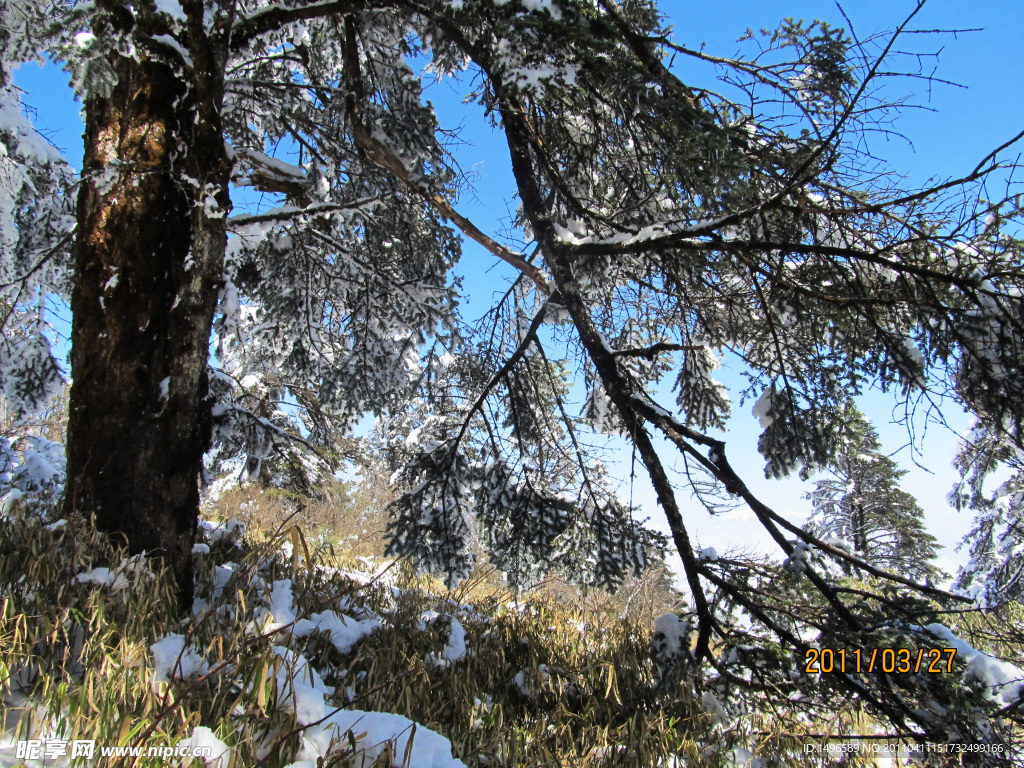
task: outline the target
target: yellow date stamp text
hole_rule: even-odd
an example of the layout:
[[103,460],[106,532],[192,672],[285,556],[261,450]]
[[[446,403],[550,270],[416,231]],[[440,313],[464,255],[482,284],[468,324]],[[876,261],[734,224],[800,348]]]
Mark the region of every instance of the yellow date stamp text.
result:
[[915,673],[924,672],[931,673],[952,672],[953,662],[957,651],[953,648],[911,649],[899,648],[847,649],[811,648],[805,652],[805,670],[806,674],[851,673]]

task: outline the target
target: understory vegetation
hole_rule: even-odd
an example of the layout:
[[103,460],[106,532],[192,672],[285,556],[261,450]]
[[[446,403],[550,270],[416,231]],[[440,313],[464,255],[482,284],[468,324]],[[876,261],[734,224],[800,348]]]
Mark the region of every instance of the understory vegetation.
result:
[[[385,559],[379,535],[385,512],[359,503],[368,497],[338,482],[334,496],[346,498],[343,514],[326,515],[303,531],[286,512],[293,503],[272,490],[235,489],[207,510],[208,516],[246,517],[245,527],[234,520],[201,523],[194,612],[179,621],[172,579],[143,558],[129,556],[83,518],[51,519],[26,503],[9,503],[0,522],[0,685],[4,700],[5,751],[16,739],[94,739],[98,745],[144,747],[140,757],[96,757],[98,764],[165,765],[166,758],[145,756],[145,748],[203,743],[221,747],[206,763],[219,766],[362,766],[539,766],[826,765],[828,755],[805,756],[804,744],[824,744],[823,736],[878,730],[864,713],[840,706],[816,720],[767,709],[740,713],[695,687],[687,675],[686,653],[666,653],[666,618],[687,613],[665,570],[653,570],[611,594],[594,590],[585,593],[552,579],[514,596],[486,564],[454,592],[399,561]],[[1005,621],[1020,621],[1019,609],[1012,615],[967,617],[955,629],[983,649]],[[382,723],[380,712],[401,716]]]
[[[99,745],[174,746],[205,726],[230,748],[230,765],[285,766],[310,752],[303,733],[309,714],[301,692],[302,656],[333,691],[328,707],[397,713],[450,739],[454,754],[469,765],[653,765],[670,756],[692,756],[728,745],[729,733],[716,731],[690,695],[659,700],[654,691],[648,651],[651,599],[633,601],[618,615],[611,600],[565,601],[544,588],[517,602],[482,569],[455,593],[414,575],[407,566],[312,542],[296,527],[269,531],[208,525],[197,586],[197,613],[175,622],[175,596],[168,576],[138,558],[131,559],[82,519],[54,525],[24,507],[8,513],[0,543],[0,681],[7,704],[5,729],[16,738],[95,739]],[[405,756],[382,744],[366,744],[358,728],[329,747],[324,765],[418,765],[416,738]],[[292,631],[299,620],[329,611],[352,618],[351,627],[373,627],[343,654],[330,630],[297,638]],[[162,676],[153,646],[172,634],[183,638],[180,670]],[[454,618],[465,631],[465,655],[454,662],[442,657]],[[295,618],[282,626],[273,592],[291,585]],[[142,758],[136,764],[162,764],[161,758]],[[648,585],[632,584],[634,599]]]

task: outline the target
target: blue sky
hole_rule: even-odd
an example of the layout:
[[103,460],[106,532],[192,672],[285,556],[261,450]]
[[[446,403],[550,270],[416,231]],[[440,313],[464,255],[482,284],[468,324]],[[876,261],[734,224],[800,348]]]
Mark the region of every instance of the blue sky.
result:
[[[918,108],[906,110],[896,126],[908,139],[876,139],[870,148],[915,185],[968,172],[986,153],[1024,128],[1024,82],[1021,78],[1020,30],[1024,28],[1024,3],[996,0],[973,4],[931,0],[916,19],[918,29],[983,28],[979,31],[914,37],[907,42],[921,52],[942,51],[937,60],[927,55],[920,60],[923,71],[967,87],[909,81],[893,84],[896,92],[912,94]],[[464,169],[473,171],[475,192],[464,196],[457,207],[485,231],[515,247],[521,245],[505,236],[516,204],[504,142],[486,126],[478,107],[461,105],[469,84],[448,80],[428,87],[427,97],[435,103],[444,128],[462,126],[462,143],[452,149]],[[783,17],[821,19],[846,27],[836,4],[822,0],[775,2],[727,0],[688,2],[665,0],[661,7],[673,24],[676,42],[728,57],[741,49],[737,41],[747,29],[774,28]],[[915,456],[906,447],[895,456],[910,472],[903,485],[923,502],[930,529],[946,547],[939,564],[951,571],[964,558],[952,551],[969,526],[969,519],[950,510],[944,499],[955,477],[949,463],[956,445],[955,433],[966,427],[967,418],[951,409],[947,415],[953,431],[932,428],[920,442]],[[66,87],[67,76],[56,67],[27,65],[16,71],[16,83],[26,91],[23,101],[37,110],[37,123],[79,168],[81,159],[79,108]],[[802,521],[808,509],[801,496],[806,489],[797,481],[764,481],[763,462],[756,452],[757,422],[750,414],[750,402],[740,408],[734,393],[735,412],[727,437],[731,463],[769,505]],[[700,543],[723,552],[735,547],[773,549],[743,509],[713,520],[695,503],[686,503],[687,520]],[[468,296],[466,315],[477,316],[489,306],[494,291],[503,292],[511,271],[470,241],[460,266]],[[897,26],[917,3],[859,0],[846,8],[859,38]],[[894,402],[890,396],[872,395],[862,404],[879,428],[887,451],[895,451],[908,442],[905,429],[888,424]],[[655,523],[662,519],[648,485],[638,479],[632,494]],[[707,67],[679,66],[680,75],[694,86],[714,86],[713,73]],[[731,386],[740,382],[738,372],[726,369],[721,379]],[[619,453],[623,473],[628,473],[629,456]]]

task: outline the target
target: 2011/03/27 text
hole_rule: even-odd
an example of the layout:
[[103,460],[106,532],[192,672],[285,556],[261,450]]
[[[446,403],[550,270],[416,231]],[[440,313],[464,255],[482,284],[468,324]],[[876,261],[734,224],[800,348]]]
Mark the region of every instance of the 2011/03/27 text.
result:
[[952,672],[953,661],[956,655],[956,648],[911,649],[903,648],[875,648],[870,650],[852,649],[810,648],[805,653],[805,673],[816,674],[837,672],[844,673],[879,672],[890,673],[916,673],[923,671],[930,673]]

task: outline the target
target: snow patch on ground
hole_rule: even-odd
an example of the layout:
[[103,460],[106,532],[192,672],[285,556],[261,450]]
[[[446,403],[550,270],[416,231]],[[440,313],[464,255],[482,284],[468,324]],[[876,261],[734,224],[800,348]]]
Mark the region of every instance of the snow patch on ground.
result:
[[243,532],[243,525],[236,519],[233,518],[226,523],[213,521],[200,520],[199,527],[211,545],[217,543],[224,539],[232,541],[237,541],[241,536]]
[[439,618],[446,618],[450,621],[447,643],[440,655],[432,653],[428,654],[425,660],[427,664],[444,667],[464,659],[467,654],[465,638],[465,630],[463,626],[454,616],[444,617],[430,610],[421,615],[421,619],[429,621]]
[[316,764],[317,758],[326,755],[333,740],[348,743],[347,734],[351,734],[356,747],[353,765],[357,768],[370,768],[385,751],[388,744],[392,744],[393,766],[405,768],[466,768],[461,760],[453,758],[451,742],[439,734],[397,714],[329,708],[324,696],[333,693],[302,655],[279,646],[273,650],[285,662],[277,673],[280,698],[296,715],[297,722],[304,727],[298,761],[291,764],[289,768],[302,768]]
[[159,682],[168,682],[174,678],[188,678],[195,674],[205,674],[208,670],[207,665],[195,649],[185,647],[186,640],[182,634],[170,634],[149,646],[154,658],[155,680]]
[[196,726],[190,737],[181,743],[179,747],[189,747],[193,753],[201,749],[207,756],[202,758],[207,766],[213,766],[213,768],[228,768],[230,760],[231,751],[227,744],[214,735],[212,730],[203,726]]
[[332,643],[340,653],[347,654],[358,641],[381,626],[381,621],[372,618],[361,621],[348,616],[331,611],[313,613],[309,619],[300,619],[294,625],[292,631],[293,636],[303,638],[317,631],[328,634]]

